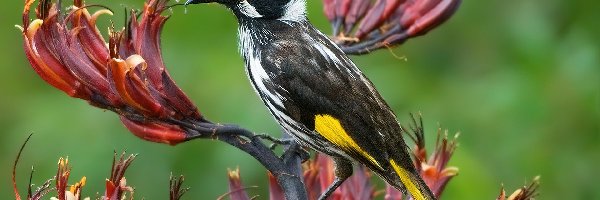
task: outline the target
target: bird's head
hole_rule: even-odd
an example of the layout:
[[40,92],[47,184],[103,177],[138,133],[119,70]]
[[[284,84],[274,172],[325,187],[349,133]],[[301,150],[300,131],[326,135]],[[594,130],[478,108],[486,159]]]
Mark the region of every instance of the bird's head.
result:
[[217,3],[225,5],[232,10],[238,18],[243,18],[281,20],[300,21],[305,19],[305,0],[188,0],[185,4]]

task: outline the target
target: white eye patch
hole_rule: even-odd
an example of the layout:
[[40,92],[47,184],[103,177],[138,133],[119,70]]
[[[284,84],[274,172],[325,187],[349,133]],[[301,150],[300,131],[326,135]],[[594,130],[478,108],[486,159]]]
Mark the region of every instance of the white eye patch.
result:
[[256,9],[255,7],[250,4],[247,0],[243,0],[237,5],[240,12],[245,15],[252,18],[259,18],[263,17]]

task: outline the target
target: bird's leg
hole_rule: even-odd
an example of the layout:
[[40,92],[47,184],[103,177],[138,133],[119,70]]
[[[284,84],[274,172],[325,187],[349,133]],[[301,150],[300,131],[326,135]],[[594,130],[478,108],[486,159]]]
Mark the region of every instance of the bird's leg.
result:
[[347,159],[338,157],[339,158],[333,158],[335,166],[335,175],[336,177],[333,183],[323,192],[319,198],[319,200],[326,200],[344,181],[351,176],[353,172],[353,168],[352,163],[348,160]]

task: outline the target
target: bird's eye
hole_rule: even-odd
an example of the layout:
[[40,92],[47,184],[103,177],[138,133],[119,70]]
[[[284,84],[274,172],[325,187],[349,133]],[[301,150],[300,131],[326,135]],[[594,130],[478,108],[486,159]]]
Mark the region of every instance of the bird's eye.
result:
[[286,5],[291,1],[289,0],[247,0],[254,6],[255,6],[259,13],[263,15],[268,18],[278,18],[282,16],[284,14]]

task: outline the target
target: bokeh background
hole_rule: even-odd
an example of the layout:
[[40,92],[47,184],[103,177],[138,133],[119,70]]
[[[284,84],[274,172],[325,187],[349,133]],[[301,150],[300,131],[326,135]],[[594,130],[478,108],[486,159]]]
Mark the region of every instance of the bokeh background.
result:
[[[386,50],[353,59],[374,83],[402,121],[407,121],[409,112],[423,112],[428,141],[433,141],[438,124],[451,132],[461,132],[460,146],[450,164],[460,168],[460,174],[448,186],[443,199],[494,199],[502,183],[511,191],[537,175],[541,175],[540,199],[600,199],[599,181],[600,149],[600,23],[599,1],[530,0],[526,1],[465,1],[451,20],[424,37],[414,39],[393,51],[396,55],[405,56],[406,60],[398,59]],[[68,155],[73,168],[72,181],[86,175],[89,184],[83,191],[92,198],[102,189],[104,180],[108,177],[113,151],[126,151],[140,154],[126,175],[129,184],[135,186],[137,198],[164,199],[168,198],[168,177],[171,172],[186,175],[186,185],[192,188],[185,199],[214,199],[227,191],[226,169],[239,167],[245,184],[262,186],[250,192],[266,199],[266,175],[264,169],[248,155],[217,141],[203,140],[193,141],[173,147],[143,141],[130,134],[120,123],[115,114],[94,108],[79,100],[73,99],[44,83],[29,66],[22,50],[20,32],[12,25],[20,23],[23,0],[3,1],[0,13],[0,199],[13,199],[10,183],[11,166],[21,144],[29,133],[35,133],[24,152],[18,167],[19,188],[24,193],[31,165],[37,169],[32,182],[39,184],[54,175],[57,159]],[[251,88],[245,76],[242,60],[237,52],[236,23],[234,17],[222,6],[212,4],[203,6],[179,7],[173,9],[171,18],[164,29],[162,40],[164,57],[173,77],[207,117],[215,122],[234,123],[255,131],[279,135],[279,129]],[[123,8],[140,8],[143,0],[95,0],[87,3],[108,5],[116,11],[114,17],[101,17],[103,33],[110,18],[118,26],[123,26]],[[320,0],[311,0],[308,5],[309,19],[324,32],[331,30],[323,15]]]

